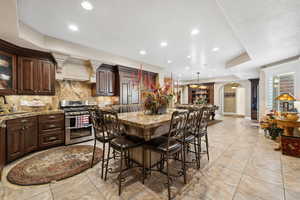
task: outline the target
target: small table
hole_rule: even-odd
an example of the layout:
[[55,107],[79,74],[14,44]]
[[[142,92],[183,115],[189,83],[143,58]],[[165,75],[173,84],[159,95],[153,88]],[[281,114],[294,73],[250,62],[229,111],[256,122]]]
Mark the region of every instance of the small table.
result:
[[300,157],[300,121],[293,121],[281,119],[276,119],[277,125],[277,127],[282,128],[284,131],[283,135],[281,137],[281,144],[282,152],[283,154],[293,156]]
[[[119,113],[118,116],[120,122],[124,127],[126,131],[126,134],[138,137],[143,139],[146,141],[150,140],[168,133],[171,119],[173,111],[177,111],[182,112],[187,110],[177,109],[168,109],[167,114],[155,115],[148,115],[143,112],[139,112]],[[152,165],[160,160],[160,155],[154,152],[150,152],[150,150],[145,150],[145,167],[149,167],[151,162],[151,166]],[[130,155],[132,159],[142,165],[142,146],[131,150]]]

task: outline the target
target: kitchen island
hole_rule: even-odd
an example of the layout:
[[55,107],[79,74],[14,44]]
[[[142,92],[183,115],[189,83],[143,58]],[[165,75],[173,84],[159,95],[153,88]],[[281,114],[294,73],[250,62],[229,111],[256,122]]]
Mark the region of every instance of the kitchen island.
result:
[[[179,109],[168,109],[167,114],[155,115],[148,115],[143,112],[139,112],[119,113],[118,117],[122,126],[124,127],[126,134],[144,139],[146,141],[150,140],[168,133],[171,120],[173,111],[177,111],[181,112],[187,110]],[[149,150],[145,150],[145,167],[149,167],[150,163],[152,165],[160,160],[160,155],[156,153]],[[140,164],[142,164],[142,147],[131,149],[131,158]]]

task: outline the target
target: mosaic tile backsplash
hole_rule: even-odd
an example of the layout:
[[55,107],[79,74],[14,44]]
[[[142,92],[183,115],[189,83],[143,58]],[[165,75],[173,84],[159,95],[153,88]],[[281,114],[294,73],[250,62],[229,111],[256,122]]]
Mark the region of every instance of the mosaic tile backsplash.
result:
[[[30,95],[16,95],[6,96],[8,104],[17,106],[17,110],[24,110],[26,106],[22,106],[22,102],[26,101],[29,102],[36,101],[46,105],[44,109],[59,109],[59,100],[86,100],[97,103],[98,105],[113,104],[118,104],[120,98],[116,97],[92,97],[92,88],[90,83],[78,81],[62,80],[64,81],[56,81],[55,89],[56,89],[56,96],[44,96],[36,95],[38,96]],[[25,109],[28,110],[28,108]]]

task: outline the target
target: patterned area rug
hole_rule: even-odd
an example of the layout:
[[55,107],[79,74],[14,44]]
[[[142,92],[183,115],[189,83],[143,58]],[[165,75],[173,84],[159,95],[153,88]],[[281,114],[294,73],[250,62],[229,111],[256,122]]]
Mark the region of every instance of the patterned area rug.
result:
[[[93,146],[87,145],[78,145],[72,146],[60,147],[45,151],[34,156],[19,163],[9,171],[7,178],[11,183],[21,185],[35,185],[48,183],[54,181],[56,181],[73,176],[82,172],[90,167],[92,158]],[[95,160],[94,163],[98,163],[101,159],[102,155],[102,151],[100,148],[96,148]]]

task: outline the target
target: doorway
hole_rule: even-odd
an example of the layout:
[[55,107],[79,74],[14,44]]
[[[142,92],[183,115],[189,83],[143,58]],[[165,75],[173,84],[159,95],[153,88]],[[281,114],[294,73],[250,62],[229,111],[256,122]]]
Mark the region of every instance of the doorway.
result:
[[241,84],[235,83],[227,83],[229,84],[225,84],[222,91],[222,110],[224,115],[228,115],[245,116],[246,111],[245,108],[246,107],[245,104],[246,99],[245,94],[246,96],[245,88],[240,85]]

